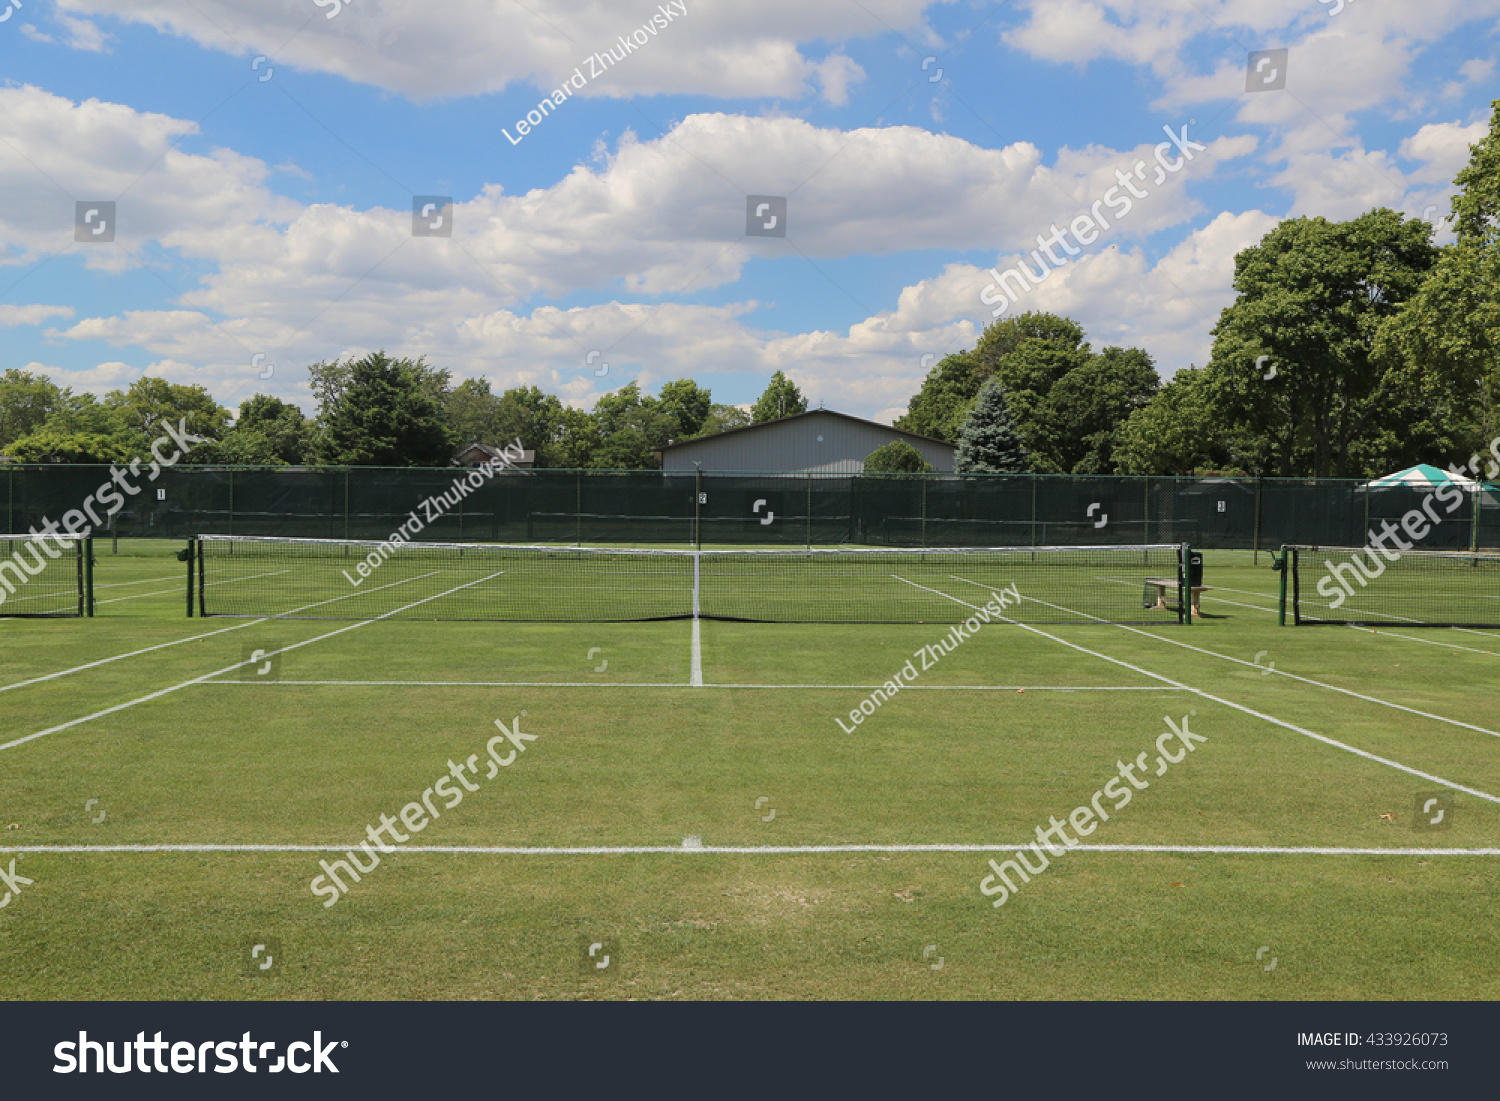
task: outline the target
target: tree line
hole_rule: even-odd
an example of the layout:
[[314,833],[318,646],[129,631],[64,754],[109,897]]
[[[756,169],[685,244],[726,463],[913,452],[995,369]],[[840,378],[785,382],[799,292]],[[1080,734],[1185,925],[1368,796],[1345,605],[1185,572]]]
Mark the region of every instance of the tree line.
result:
[[494,394],[487,379],[466,379],[455,385],[450,372],[417,359],[391,357],[382,351],[356,358],[313,364],[308,373],[318,413],[308,418],[296,405],[260,393],[243,402],[235,421],[204,387],[146,377],[100,398],[61,387],[43,376],[12,369],[0,374],[0,454],[20,463],[113,463],[143,454],[160,432],[159,423],[185,421],[189,431],[206,438],[185,457],[186,464],[443,466],[468,443],[501,445],[518,439],[535,453],[536,466],[596,469],[639,469],[657,466],[655,453],[667,444],[806,411],[808,401],[779,370],[751,410],[713,402],[711,391],[688,378],[665,383],[656,395],[643,394],[635,382],[600,397],[591,413],[576,409],[531,385]]
[[[1457,178],[1450,222],[1457,240],[1437,247],[1430,224],[1381,207],[1344,223],[1307,216],[1286,220],[1235,259],[1235,301],[1219,315],[1209,360],[1161,382],[1150,354],[1139,348],[1092,349],[1078,322],[1035,311],[990,324],[973,347],[947,356],[932,367],[896,428],[956,443],[959,472],[990,473],[1372,477],[1421,462],[1466,464],[1500,434],[1500,103],[1495,101],[1490,130]],[[464,444],[523,442],[543,468],[638,469],[655,467],[662,446],[807,411],[807,399],[779,370],[751,411],[718,402],[692,379],[673,380],[651,396],[632,383],[603,396],[586,413],[531,385],[494,393],[485,378],[455,382],[447,369],[378,352],[308,368],[317,413],[260,393],[242,404],[236,421],[205,389],[148,377],[98,399],[18,369],[0,374],[0,454],[19,462],[115,462],[143,453],[164,418],[207,438],[186,459],[187,463],[444,466]],[[911,445],[897,441],[871,454],[865,469],[898,474],[930,469]]]

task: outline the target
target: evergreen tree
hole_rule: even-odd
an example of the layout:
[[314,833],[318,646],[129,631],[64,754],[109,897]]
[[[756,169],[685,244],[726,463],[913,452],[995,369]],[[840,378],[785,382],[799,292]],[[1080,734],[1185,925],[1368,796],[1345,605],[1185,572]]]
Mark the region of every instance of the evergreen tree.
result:
[[973,407],[960,429],[956,460],[956,471],[961,474],[1029,474],[1028,456],[1022,444],[1007,403],[1005,391],[997,380],[991,379],[982,387]]
[[807,412],[807,401],[793,381],[787,379],[779,369],[772,377],[767,388],[752,410],[752,423],[760,423]]

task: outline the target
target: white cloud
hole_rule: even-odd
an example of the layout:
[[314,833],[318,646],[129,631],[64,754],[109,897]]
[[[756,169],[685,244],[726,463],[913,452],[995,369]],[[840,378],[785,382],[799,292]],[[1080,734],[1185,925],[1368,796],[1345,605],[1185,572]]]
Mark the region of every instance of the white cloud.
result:
[[1465,126],[1457,122],[1428,124],[1403,141],[1399,148],[1400,155],[1407,159],[1423,162],[1423,167],[1411,175],[1411,179],[1426,183],[1450,183],[1470,159],[1471,147],[1487,136],[1489,129],[1487,121],[1481,120]]
[[72,48],[92,52],[104,52],[111,36],[107,35],[95,24],[89,20],[75,17],[59,12],[56,16],[57,21],[68,33],[67,45]]
[[72,307],[35,304],[23,306],[0,304],[0,327],[31,326],[42,324],[53,318],[71,318],[76,313]]
[[67,10],[148,24],[163,32],[187,36],[206,48],[244,56],[267,54],[278,64],[331,73],[420,99],[496,92],[517,81],[554,89],[593,53],[604,51],[669,8],[675,17],[607,74],[588,84],[581,94],[611,96],[692,93],[729,97],[759,96],[799,98],[819,87],[829,103],[843,103],[848,83],[863,77],[859,67],[839,52],[820,59],[802,53],[798,43],[880,35],[889,28],[930,38],[921,15],[934,0],[866,0],[859,4],[822,4],[791,0],[760,0],[752,5],[702,0],[620,5],[597,0],[529,0],[526,4],[480,0],[448,0],[439,7],[396,0],[345,0],[337,8],[325,2],[320,13],[306,0],[196,0],[191,4],[153,0],[58,0]]
[[0,263],[21,264],[74,248],[74,200],[117,200],[116,245],[78,245],[90,267],[118,271],[132,265],[131,255],[151,239],[191,257],[223,255],[253,247],[256,226],[272,219],[290,217],[299,208],[264,189],[267,169],[260,162],[223,149],[209,156],[182,154],[174,143],[197,130],[193,123],[92,99],[77,104],[32,86],[0,88],[0,191],[7,199],[0,211]]

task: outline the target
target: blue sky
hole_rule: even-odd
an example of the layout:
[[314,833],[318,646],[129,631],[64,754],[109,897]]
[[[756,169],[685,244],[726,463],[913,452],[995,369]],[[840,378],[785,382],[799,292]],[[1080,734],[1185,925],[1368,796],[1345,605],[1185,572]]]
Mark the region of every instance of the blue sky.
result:
[[[306,364],[384,347],[505,386],[537,385],[583,407],[623,382],[694,377],[723,402],[751,402],[778,368],[828,407],[887,420],[899,415],[933,357],[971,345],[992,314],[980,295],[991,278],[1104,194],[1173,129],[1206,147],[1013,308],[1050,309],[1078,319],[1094,343],[1145,347],[1165,376],[1206,358],[1212,325],[1230,300],[1233,257],[1287,216],[1352,217],[1378,205],[1439,219],[1471,143],[1484,135],[1493,98],[1500,0],[1023,0],[1000,4],[886,0],[613,2],[454,0],[438,9],[390,0],[220,0],[1,0],[0,86],[0,367],[42,372],[75,389],[104,392],[148,373],[204,386],[231,407],[259,390],[307,405]],[[787,197],[786,238],[745,236],[747,194]],[[453,196],[452,237],[412,237],[412,196]],[[116,201],[113,243],[74,242],[75,202]],[[1284,88],[1246,92],[1248,52],[1286,48]],[[518,142],[504,136],[577,68],[589,78]],[[656,16],[655,33],[605,72],[585,63]]]

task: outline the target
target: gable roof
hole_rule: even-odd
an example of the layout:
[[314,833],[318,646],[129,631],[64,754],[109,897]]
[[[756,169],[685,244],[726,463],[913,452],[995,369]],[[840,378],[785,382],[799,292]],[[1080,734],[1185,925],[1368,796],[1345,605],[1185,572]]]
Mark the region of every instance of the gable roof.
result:
[[817,409],[776,419],[730,429],[710,436],[699,437],[667,444],[660,450],[665,451],[719,439],[739,433],[744,433],[813,416],[830,416],[873,427],[905,437],[955,449],[957,445],[951,442],[912,432],[833,410]]

